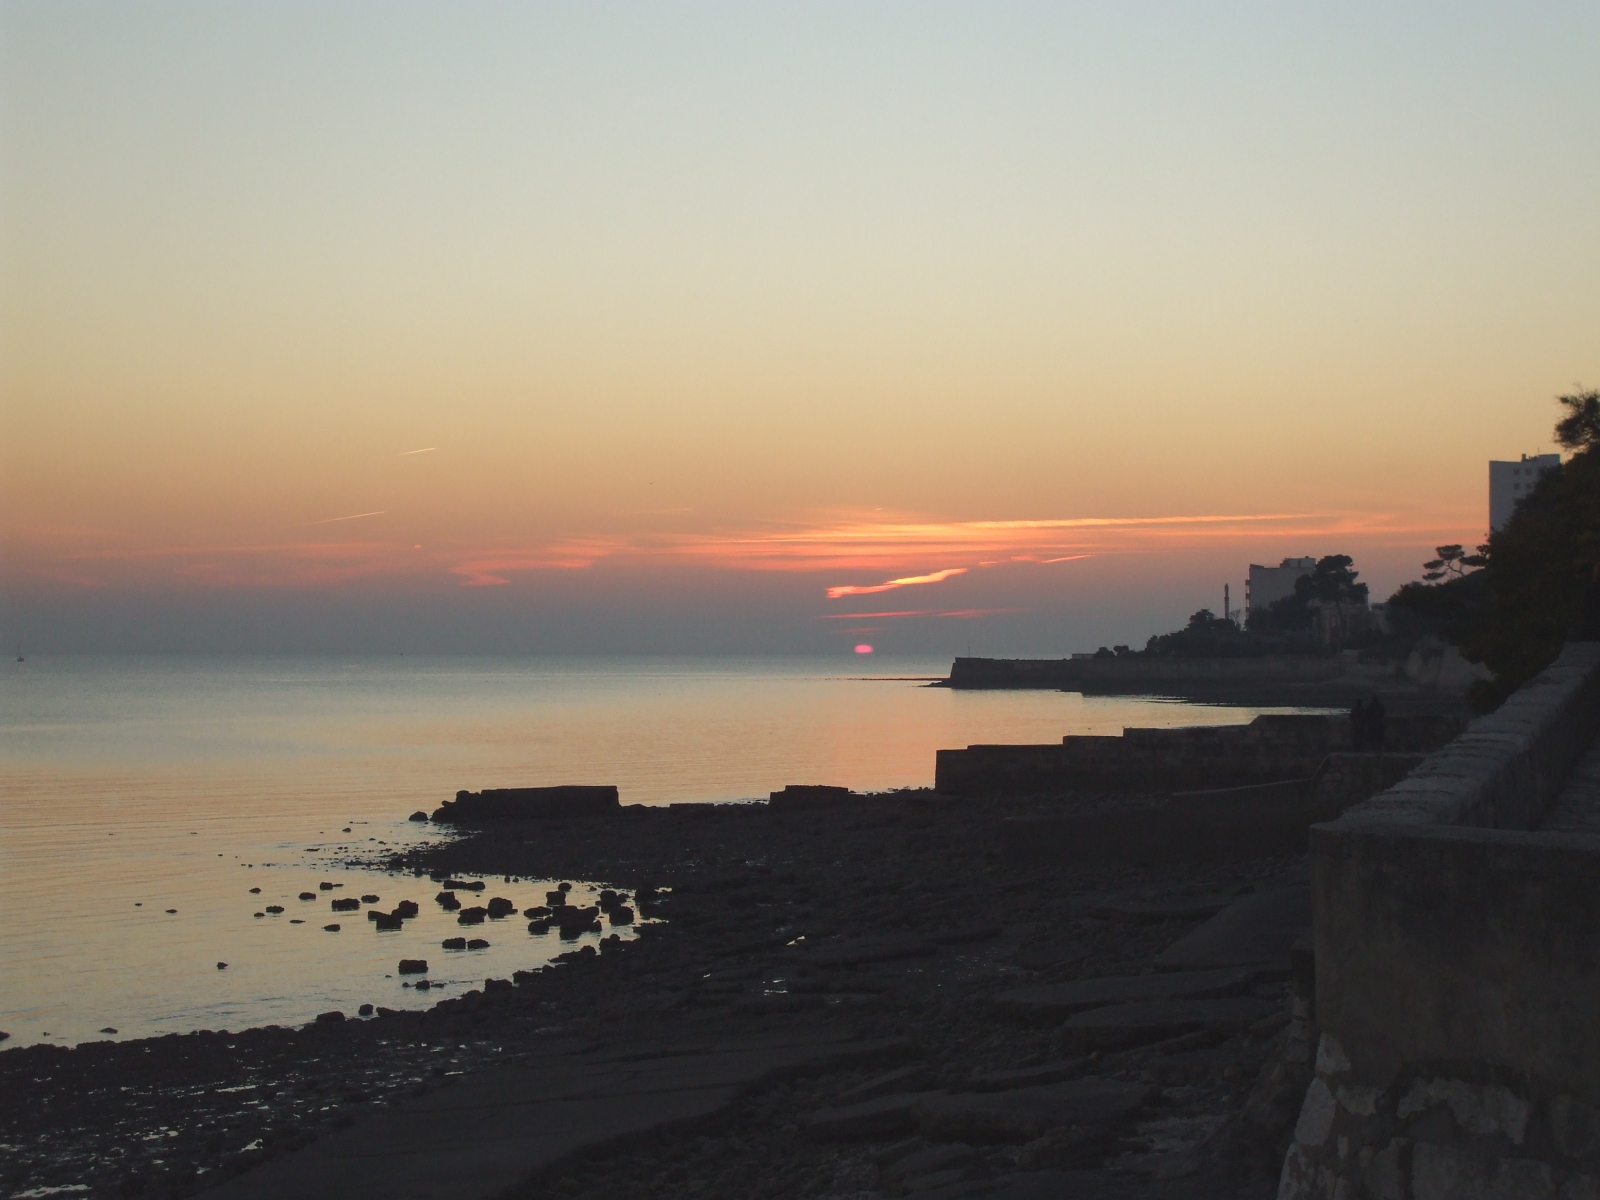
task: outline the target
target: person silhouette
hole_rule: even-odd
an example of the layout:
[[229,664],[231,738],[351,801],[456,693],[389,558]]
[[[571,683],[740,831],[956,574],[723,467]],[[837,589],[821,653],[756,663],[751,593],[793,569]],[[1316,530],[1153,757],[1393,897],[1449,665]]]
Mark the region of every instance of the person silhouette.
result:
[[1380,699],[1375,694],[1367,705],[1365,711],[1365,740],[1368,749],[1381,752],[1385,748],[1386,730],[1386,710]]

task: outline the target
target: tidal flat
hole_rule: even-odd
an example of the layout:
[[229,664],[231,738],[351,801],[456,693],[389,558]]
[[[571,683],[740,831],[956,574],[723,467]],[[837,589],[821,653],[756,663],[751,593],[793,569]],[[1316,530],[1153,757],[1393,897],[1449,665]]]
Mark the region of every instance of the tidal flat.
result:
[[[1210,966],[1158,971],[1162,954],[1241,900],[1293,895],[1303,884],[1303,859],[1279,857],[1155,867],[1109,862],[1052,870],[1012,868],[1001,857],[1005,818],[1061,808],[1061,798],[959,801],[908,789],[821,811],[784,811],[761,804],[631,807],[604,819],[503,823],[371,864],[403,870],[431,904],[433,875],[588,880],[630,892],[659,890],[632,942],[601,940],[541,969],[479,986],[423,1010],[317,1020],[303,1027],[203,1033],[69,1048],[41,1045],[0,1052],[0,1181],[10,1194],[186,1196],[211,1189],[237,1197],[366,1131],[371,1137],[508,1070],[541,1071],[570,1057],[683,1044],[686,1071],[710,1048],[777,1036],[843,1039],[874,1054],[832,1055],[750,1077],[694,1121],[623,1122],[604,1109],[562,1144],[520,1163],[515,1193],[523,1196],[873,1197],[905,1194],[1018,1196],[1068,1180],[1086,1196],[1270,1196],[1305,1081],[1284,1047],[1294,1031],[1287,963]],[[398,1162],[366,1165],[376,1196]],[[1115,1095],[1079,1113],[1072,1097]],[[1045,1115],[1022,1120],[1008,1096]],[[1191,995],[1159,997],[1186,976]]]

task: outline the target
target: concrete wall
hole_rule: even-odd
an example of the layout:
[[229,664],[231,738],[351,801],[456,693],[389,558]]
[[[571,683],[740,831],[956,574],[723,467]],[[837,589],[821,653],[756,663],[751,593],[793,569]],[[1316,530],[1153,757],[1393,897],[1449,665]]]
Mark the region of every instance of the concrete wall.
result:
[[[1066,736],[1060,745],[979,745],[937,752],[935,789],[950,795],[1159,791],[1238,786],[1312,777],[1330,753],[1349,749],[1351,728],[1344,716],[1264,715],[1247,725],[1155,729],[1129,728],[1120,736]],[[1401,753],[1435,749],[1459,731],[1462,723],[1447,716],[1390,717],[1388,746]]]
[[1580,755],[1600,731],[1600,643],[1570,644],[1556,664],[1398,784],[1311,831],[1317,1021],[1322,1031],[1316,1072],[1280,1180],[1281,1199],[1386,1197],[1403,1200],[1482,1196],[1572,1200],[1600,1196],[1600,836],[1536,831]]
[[1065,688],[1071,690],[1125,691],[1140,688],[1217,683],[1297,683],[1321,681],[1338,677],[1343,670],[1339,658],[1278,655],[1247,658],[1186,659],[1182,658],[1097,658],[1038,660],[955,658],[948,683],[953,688]]

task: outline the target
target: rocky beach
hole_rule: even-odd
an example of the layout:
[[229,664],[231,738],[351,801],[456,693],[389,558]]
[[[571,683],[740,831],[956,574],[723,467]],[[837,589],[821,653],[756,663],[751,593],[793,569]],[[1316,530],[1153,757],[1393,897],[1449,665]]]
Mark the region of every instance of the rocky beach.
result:
[[[1008,866],[1001,853],[1006,818],[1137,803],[1138,797],[951,799],[926,791],[901,791],[813,805],[675,805],[569,819],[496,823],[371,864],[389,893],[429,905],[451,875],[495,879],[588,879],[637,897],[640,937],[577,950],[548,968],[494,981],[423,1011],[329,1014],[304,1027],[196,1034],[74,1048],[35,1046],[0,1053],[0,1124],[7,1195],[183,1196],[215,1188],[241,1197],[356,1137],[373,1138],[512,1070],[538,1096],[541,1079],[576,1062],[669,1061],[687,1100],[649,1118],[627,1095],[512,1167],[519,1196],[776,1197],[1043,1195],[1212,1197],[1270,1196],[1308,1076],[1289,951],[1305,900],[1303,859],[1285,856],[1157,866],[1112,861],[1045,870]],[[496,937],[523,936],[521,915],[496,920]],[[367,1195],[468,1195],[473,1191],[387,1191],[376,1182]],[[746,1055],[732,1066],[715,1059],[731,1047]],[[723,1090],[697,1092],[701,1073]]]

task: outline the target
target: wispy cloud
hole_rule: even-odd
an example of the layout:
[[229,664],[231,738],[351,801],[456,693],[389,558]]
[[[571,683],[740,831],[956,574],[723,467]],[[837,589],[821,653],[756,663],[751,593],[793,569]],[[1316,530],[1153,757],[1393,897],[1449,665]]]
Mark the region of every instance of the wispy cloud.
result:
[[840,585],[827,588],[827,598],[836,599],[852,595],[862,595],[886,592],[909,586],[927,585],[941,582],[951,577],[967,573],[967,568],[955,567],[917,576],[910,576],[893,579],[877,585]]
[[365,518],[385,514],[386,510],[376,510],[374,511],[366,512],[319,520],[305,523],[302,528],[329,524]]
[[402,457],[431,452],[437,451],[437,447],[428,447],[402,452],[397,456]]

